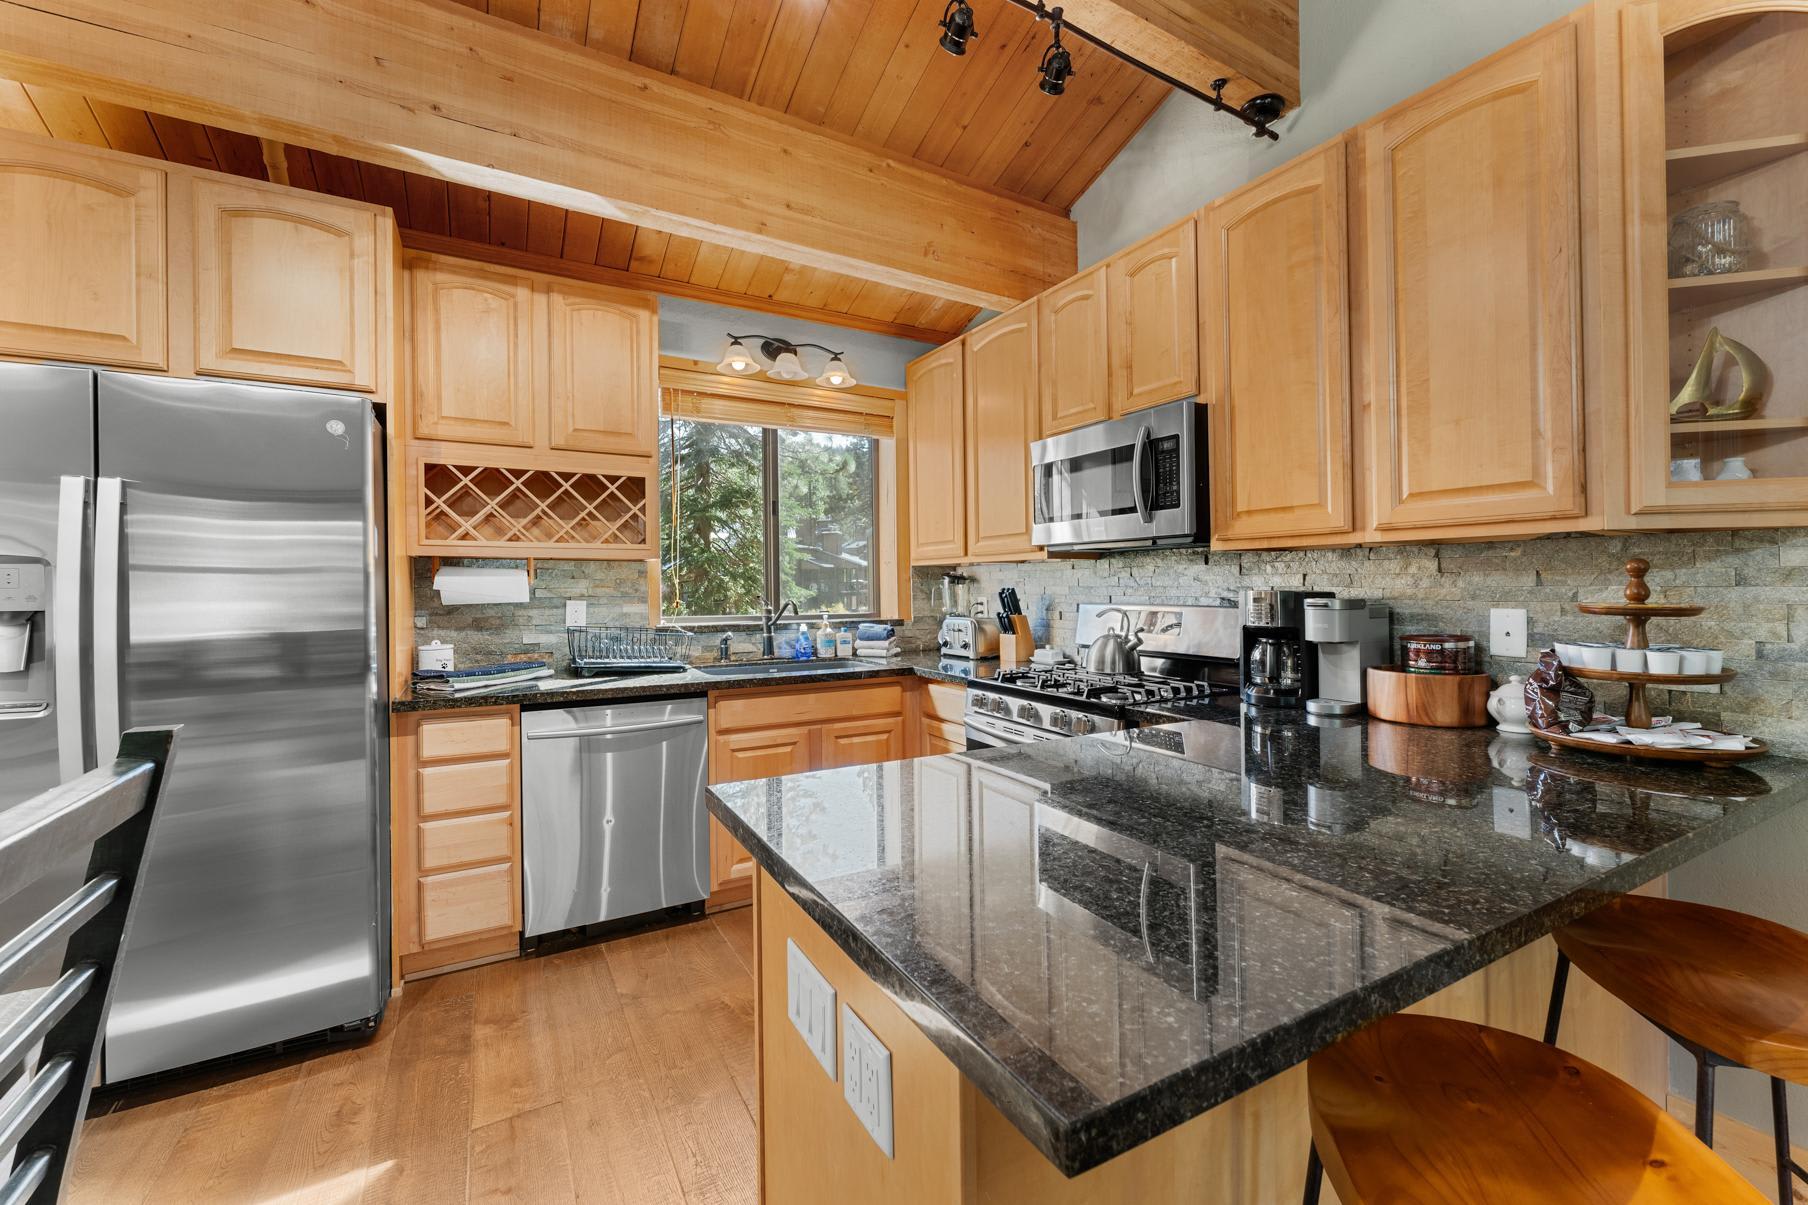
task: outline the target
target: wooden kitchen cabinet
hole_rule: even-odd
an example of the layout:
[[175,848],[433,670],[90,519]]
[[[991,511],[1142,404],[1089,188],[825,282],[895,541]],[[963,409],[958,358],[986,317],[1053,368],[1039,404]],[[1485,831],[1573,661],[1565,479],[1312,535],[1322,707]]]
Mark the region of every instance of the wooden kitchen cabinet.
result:
[[409,977],[475,961],[510,955],[518,950],[521,921],[519,709],[513,706],[395,714],[391,724],[394,904],[394,944],[401,976]]
[[[778,777],[816,770],[902,759],[908,755],[905,734],[905,678],[808,686],[781,686],[718,691],[709,698],[709,781],[719,783]],[[710,824],[710,893],[706,906],[712,910],[744,904],[751,899],[755,866],[750,856],[712,816]]]
[[1040,552],[1031,541],[1032,515],[1029,446],[1039,435],[1038,350],[1036,332],[1036,304],[1025,302],[965,335],[966,554],[972,560],[1024,559]]
[[[1628,506],[1633,526],[1741,528],[1808,525],[1808,365],[1808,256],[1808,91],[1797,74],[1808,57],[1808,16],[1800,3],[1751,3],[1744,0],[1629,0],[1620,11],[1621,53],[1620,96],[1624,99],[1624,229],[1627,233],[1627,331],[1632,351],[1626,385]],[[1670,408],[1715,329],[1751,349],[1769,369],[1771,387],[1751,412],[1670,414]],[[1705,202],[1736,202],[1752,223],[1747,270],[1719,276],[1670,276],[1668,245],[1671,218]],[[1732,410],[1744,377],[1726,352],[1721,353],[1709,395],[1713,406]]]
[[372,208],[251,181],[237,182],[209,178],[196,180],[193,192],[195,236],[195,360],[198,373],[371,391],[379,385],[379,309],[388,296],[378,285],[379,266],[390,262],[380,239],[378,216]]
[[918,693],[920,724],[918,743],[918,756],[931,756],[966,751],[965,720],[966,687],[951,683],[923,680]]
[[1233,547],[1240,541],[1272,542],[1353,533],[1346,168],[1346,139],[1337,139],[1213,203],[1202,218],[1201,289],[1203,372],[1211,432],[1209,443],[1213,543]]
[[1037,297],[1037,340],[1040,356],[1038,367],[1041,437],[1046,437],[1112,416],[1106,290],[1107,267],[1103,263]]
[[1567,21],[1479,64],[1366,124],[1357,133],[1361,195],[1370,485],[1373,527],[1379,532],[1573,517],[1584,511],[1580,288],[1578,74],[1576,27]]
[[904,425],[906,448],[911,559],[914,563],[941,564],[965,559],[967,549],[965,427],[964,344],[957,339],[911,362],[907,369],[907,401]]
[[410,344],[412,356],[410,389],[414,436],[421,440],[442,440],[527,448],[536,444],[536,397],[543,384],[536,370],[535,295],[533,281],[524,274],[437,256],[411,255],[408,259]]
[[168,171],[151,161],[0,131],[0,254],[6,285],[0,289],[0,354],[159,369],[169,366],[167,317],[169,278],[166,238]]
[[658,342],[658,309],[656,297],[628,290],[561,282],[547,288],[549,446],[557,450],[654,456],[657,450]]
[[1196,394],[1199,389],[1199,336],[1197,302],[1197,240],[1195,219],[1190,217],[1116,254],[1108,262],[1107,284],[1111,413],[1115,416]]

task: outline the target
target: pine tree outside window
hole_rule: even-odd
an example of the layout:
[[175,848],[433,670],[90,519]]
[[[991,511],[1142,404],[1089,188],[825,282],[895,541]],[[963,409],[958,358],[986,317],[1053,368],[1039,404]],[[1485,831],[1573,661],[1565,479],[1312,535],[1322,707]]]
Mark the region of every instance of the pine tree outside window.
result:
[[876,613],[875,552],[878,485],[878,440],[872,437],[667,416],[660,424],[662,610],[671,619],[737,619],[758,616],[763,600],[794,599],[805,618],[824,612],[843,617],[865,617]]

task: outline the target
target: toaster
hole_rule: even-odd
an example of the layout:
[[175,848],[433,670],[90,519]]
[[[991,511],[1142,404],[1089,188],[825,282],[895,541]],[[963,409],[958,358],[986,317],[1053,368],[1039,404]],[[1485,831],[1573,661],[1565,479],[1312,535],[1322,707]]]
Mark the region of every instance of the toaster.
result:
[[999,631],[994,621],[976,616],[948,615],[942,622],[938,640],[941,656],[961,658],[969,660],[995,658],[999,652]]

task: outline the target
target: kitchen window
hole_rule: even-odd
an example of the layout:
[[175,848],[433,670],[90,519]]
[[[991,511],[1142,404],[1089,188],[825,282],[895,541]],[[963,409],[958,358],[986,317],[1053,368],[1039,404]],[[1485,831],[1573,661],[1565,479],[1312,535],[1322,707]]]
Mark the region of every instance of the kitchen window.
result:
[[715,421],[667,414],[660,422],[660,535],[662,612],[669,619],[735,619],[759,615],[762,601],[795,600],[802,615],[871,616],[877,611],[875,576],[881,441],[872,436]]

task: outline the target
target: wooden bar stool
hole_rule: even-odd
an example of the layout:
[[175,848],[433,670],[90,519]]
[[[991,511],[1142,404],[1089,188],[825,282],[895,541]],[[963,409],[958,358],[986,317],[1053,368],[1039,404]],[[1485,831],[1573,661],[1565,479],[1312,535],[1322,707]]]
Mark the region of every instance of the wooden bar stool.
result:
[[1792,1174],[1808,1179],[1808,1172],[1791,1160],[1785,1082],[1808,1083],[1808,934],[1743,913],[1677,900],[1630,895],[1617,898],[1554,934],[1559,952],[1544,1040],[1555,1045],[1570,964],[1657,1026],[1692,1055],[1697,1062],[1696,1136],[1711,1148],[1713,1139],[1715,1071],[1726,1066],[1754,1069],[1770,1076],[1780,1204],[1792,1201]]
[[1321,1180],[1327,1175],[1344,1205],[1438,1203],[1477,1205],[1575,1202],[1584,1205],[1763,1205],[1766,1198],[1643,1094],[1600,1068],[1544,1043],[1499,1029],[1446,1019],[1402,1014],[1385,1018],[1308,1060],[1308,1100],[1313,1146],[1305,1193],[1305,1205],[1317,1205]]

